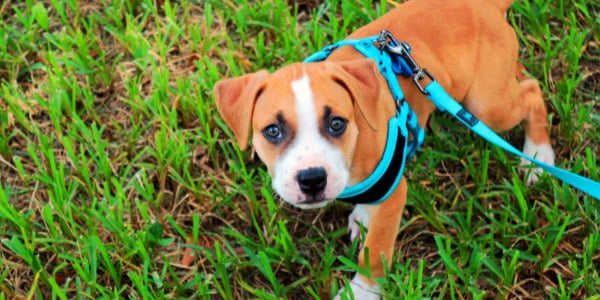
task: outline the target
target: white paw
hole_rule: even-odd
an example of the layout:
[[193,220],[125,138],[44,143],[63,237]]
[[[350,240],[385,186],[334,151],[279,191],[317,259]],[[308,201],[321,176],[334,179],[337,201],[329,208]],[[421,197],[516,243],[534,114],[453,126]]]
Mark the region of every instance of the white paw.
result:
[[361,235],[361,223],[363,228],[368,229],[370,220],[368,211],[366,206],[360,204],[355,206],[352,212],[348,218],[348,232],[350,233],[350,237],[353,242],[358,236],[358,239]]
[[365,281],[362,277],[356,274],[350,283],[350,288],[349,290],[342,288],[334,298],[334,300],[348,300],[352,299],[359,300],[381,300],[381,291],[380,287],[376,284],[370,284]]
[[[547,144],[536,145],[526,136],[523,149],[523,153],[538,160],[550,165],[554,166],[555,162],[555,155],[551,145]],[[539,179],[540,174],[544,171],[540,168],[535,168],[529,169],[525,168],[524,170],[528,175],[526,179],[527,186],[536,183]],[[521,157],[521,161],[520,165],[524,167],[528,167],[533,164]]]

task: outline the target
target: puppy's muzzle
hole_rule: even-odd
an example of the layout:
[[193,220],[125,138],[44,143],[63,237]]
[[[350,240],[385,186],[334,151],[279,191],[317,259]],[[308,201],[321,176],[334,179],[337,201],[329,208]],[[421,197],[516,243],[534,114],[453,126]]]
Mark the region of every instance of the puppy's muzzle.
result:
[[309,200],[317,200],[324,190],[327,184],[327,174],[326,170],[322,167],[313,167],[297,171],[296,179],[302,192],[307,195]]

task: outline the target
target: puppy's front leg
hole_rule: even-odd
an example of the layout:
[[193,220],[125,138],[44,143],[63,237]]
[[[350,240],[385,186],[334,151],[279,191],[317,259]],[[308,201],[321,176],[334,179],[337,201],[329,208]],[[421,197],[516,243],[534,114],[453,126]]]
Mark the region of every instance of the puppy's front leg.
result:
[[351,241],[353,241],[357,238],[362,239],[362,232],[361,228],[368,229],[370,224],[370,220],[373,215],[375,211],[378,207],[374,205],[357,204],[348,218],[348,232],[350,236]]
[[[407,196],[407,185],[406,180],[403,176],[400,184],[390,197],[381,204],[365,209],[360,207],[355,219],[365,222],[363,212],[368,213],[367,224],[362,224],[369,228],[364,242],[364,246],[361,250],[359,256],[358,263],[361,268],[366,268],[366,259],[368,259],[371,272],[371,277],[367,278],[357,273],[351,281],[351,291],[355,299],[380,299],[380,288],[372,278],[377,278],[384,277],[384,265],[383,256],[389,267],[391,264],[394,246]],[[342,289],[335,299],[343,299],[340,295],[346,295],[350,292]],[[368,258],[365,257],[365,249],[368,248]],[[352,233],[353,224],[349,224]],[[353,213],[357,213],[356,209]]]

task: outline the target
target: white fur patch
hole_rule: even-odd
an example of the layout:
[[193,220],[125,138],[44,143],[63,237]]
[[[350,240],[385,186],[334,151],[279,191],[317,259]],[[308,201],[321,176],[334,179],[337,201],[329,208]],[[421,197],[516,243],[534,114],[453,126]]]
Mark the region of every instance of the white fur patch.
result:
[[[381,300],[381,288],[376,284],[369,284],[364,280],[357,273],[352,280],[350,284],[351,292],[352,294],[350,295],[348,290],[342,288],[334,298],[334,300],[348,299],[373,300]],[[346,296],[343,299],[342,296]]]
[[[286,201],[301,208],[314,208],[324,206],[340,194],[347,185],[349,178],[349,172],[344,162],[343,153],[324,138],[319,131],[319,124],[309,77],[305,75],[300,79],[291,82],[291,86],[294,93],[297,125],[295,139],[284,153],[274,164],[274,174],[272,184],[277,193]],[[327,184],[323,192],[323,196],[327,201],[309,204],[302,204],[308,197],[301,191],[296,179],[298,171],[312,167],[321,167],[325,169],[327,174]]]
[[[523,149],[523,153],[538,160],[553,166],[555,165],[555,155],[551,145],[547,144],[535,145],[526,135]],[[530,170],[524,170],[529,173],[526,180],[527,185],[535,184],[539,179],[540,174],[543,173],[543,169],[539,168],[534,168]],[[533,164],[525,159],[521,157],[521,166],[528,167]]]
[[361,228],[360,223],[367,230],[370,224],[370,219],[369,208],[375,208],[371,205],[363,205],[359,204],[354,207],[352,212],[348,218],[348,232],[350,233],[350,237],[352,241],[357,238],[361,238]]

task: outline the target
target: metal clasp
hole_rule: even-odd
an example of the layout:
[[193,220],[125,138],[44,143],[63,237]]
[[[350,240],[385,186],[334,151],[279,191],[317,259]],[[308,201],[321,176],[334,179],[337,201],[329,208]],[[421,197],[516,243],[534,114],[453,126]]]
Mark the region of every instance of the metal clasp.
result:
[[379,49],[388,52],[388,53],[393,51],[397,54],[400,54],[391,49],[399,45],[400,43],[390,32],[386,30],[382,30],[379,34],[377,41],[379,45]]
[[412,79],[415,84],[422,94],[427,95],[431,94],[420,84],[420,81],[426,77],[428,77],[431,81],[435,81],[435,78],[431,75],[427,69],[419,69],[419,71],[414,73]]
[[380,33],[377,41],[379,45],[379,49],[388,53],[388,54],[398,56],[403,59],[406,64],[410,67],[413,72],[412,79],[417,87],[424,95],[430,95],[419,82],[427,77],[432,81],[436,80],[427,70],[420,67],[410,54],[411,48],[407,42],[401,42],[394,37],[391,32],[383,29]]

